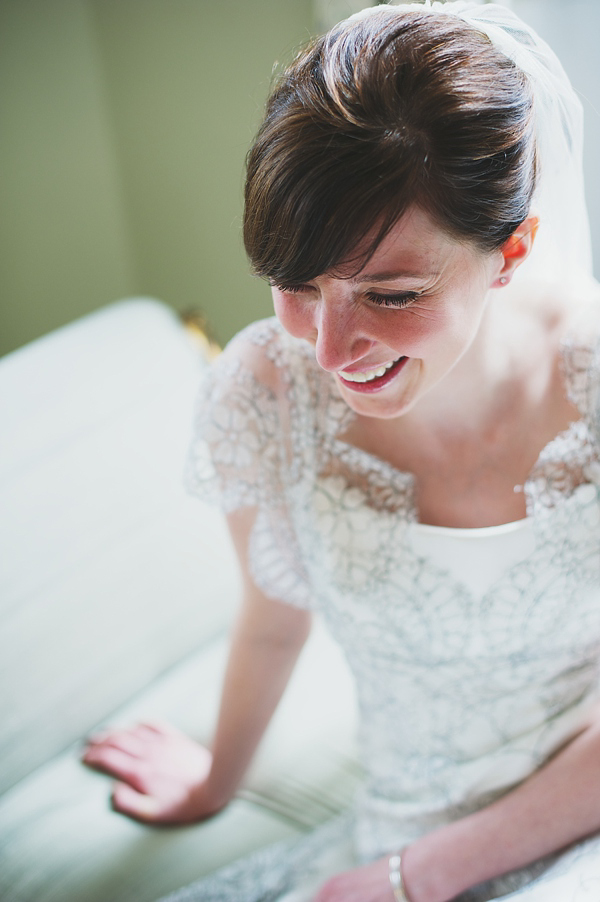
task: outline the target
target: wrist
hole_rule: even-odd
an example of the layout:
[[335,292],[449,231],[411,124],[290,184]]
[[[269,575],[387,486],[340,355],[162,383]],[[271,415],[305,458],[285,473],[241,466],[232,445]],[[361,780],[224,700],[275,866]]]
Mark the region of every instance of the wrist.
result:
[[208,784],[204,784],[197,788],[196,799],[199,809],[207,811],[210,816],[218,813],[228,805],[236,793],[219,791]]
[[465,881],[466,873],[465,861],[461,859],[460,850],[463,844],[456,844],[452,825],[448,825],[423,836],[406,848],[402,856],[402,870],[405,892],[410,902],[449,902],[470,886],[477,881]]
[[209,773],[206,779],[202,780],[191,790],[190,797],[191,803],[198,812],[201,819],[212,816],[226,807],[233,797],[236,789],[232,789],[221,781],[216,779]]
[[418,840],[404,850],[402,857],[402,875],[405,894],[411,902],[438,902],[436,890],[438,877],[437,873],[433,873],[433,864],[427,856],[423,857],[421,845],[423,840]]

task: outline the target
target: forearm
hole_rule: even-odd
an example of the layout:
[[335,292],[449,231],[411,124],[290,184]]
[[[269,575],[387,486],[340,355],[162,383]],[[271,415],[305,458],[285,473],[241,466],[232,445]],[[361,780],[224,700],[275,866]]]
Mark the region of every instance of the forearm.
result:
[[245,508],[228,515],[228,523],[240,565],[244,589],[243,602],[233,635],[222,693],[219,717],[212,747],[213,761],[205,789],[218,808],[227,803],[238,787],[285,688],[298,656],[310,631],[311,617],[309,613],[268,598],[254,583],[248,561],[248,546],[256,514],[255,509]]
[[[310,617],[304,612],[284,609],[279,603],[260,600],[245,606],[233,636],[229,660],[225,676],[218,722],[212,748],[213,763],[208,780],[207,789],[220,808],[230,799],[239,785],[286,686],[301,649],[310,630]],[[270,617],[265,617],[262,609],[265,605],[272,606]]]
[[403,857],[403,871],[411,902],[446,902],[469,887],[496,876],[521,867],[600,829],[600,725],[597,721],[590,725],[543,767],[518,787],[488,807],[423,837],[407,849]]

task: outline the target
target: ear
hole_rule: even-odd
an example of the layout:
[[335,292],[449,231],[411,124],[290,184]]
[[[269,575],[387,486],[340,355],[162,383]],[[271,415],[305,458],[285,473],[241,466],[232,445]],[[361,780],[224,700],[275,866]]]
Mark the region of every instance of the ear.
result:
[[491,287],[503,287],[510,282],[515,271],[528,256],[532,249],[539,224],[539,217],[530,214],[500,248],[502,259],[501,268],[496,278],[492,283]]

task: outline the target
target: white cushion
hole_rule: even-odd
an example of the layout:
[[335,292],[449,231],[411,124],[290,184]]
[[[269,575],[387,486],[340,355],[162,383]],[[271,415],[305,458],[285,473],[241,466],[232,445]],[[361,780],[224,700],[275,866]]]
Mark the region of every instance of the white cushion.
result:
[[0,420],[4,432],[0,452],[0,723],[1,789],[9,785],[67,746],[183,656],[225,628],[237,598],[238,574],[223,516],[185,493],[183,473],[191,429],[194,399],[205,363],[173,311],[156,301],[140,299],[113,304],[0,360]]
[[213,733],[227,648],[227,631],[239,593],[238,568],[222,515],[184,492],[182,476],[190,438],[194,400],[204,364],[175,315],[156,300],[119,302],[0,360],[0,419],[5,431],[0,453],[0,713],[0,777],[6,789],[0,800],[0,897],[7,902],[148,902],[267,842],[301,833],[348,805],[359,777],[354,748],[355,703],[347,666],[320,626],[310,640],[238,798],[218,818],[192,828],[148,829],[109,810],[110,779],[86,769],[79,761],[84,735],[104,724],[131,724],[142,718],[164,718],[207,743]]
[[[218,816],[205,823],[178,829],[145,827],[109,810],[110,779],[87,769],[78,760],[82,746],[80,742],[9,790],[0,802],[0,898],[5,902],[105,902],[149,902],[268,842],[298,835],[348,806],[359,780],[354,747],[355,704],[350,677],[340,652],[318,624],[303,651],[283,701],[274,718],[239,797]],[[124,726],[148,718],[164,718],[207,743],[213,732],[228,644],[224,636],[208,644],[149,687],[140,697],[117,712],[107,723]]]

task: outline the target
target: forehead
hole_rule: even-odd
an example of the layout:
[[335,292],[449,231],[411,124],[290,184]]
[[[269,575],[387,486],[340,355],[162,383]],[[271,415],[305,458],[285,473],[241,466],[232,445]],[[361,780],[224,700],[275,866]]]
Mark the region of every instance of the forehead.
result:
[[430,276],[442,268],[449,259],[473,255],[479,257],[480,253],[472,244],[457,240],[445,230],[423,209],[415,206],[411,208],[398,219],[365,262],[357,270],[357,262],[374,241],[372,233],[366,235],[356,248],[351,258],[341,262],[331,274],[338,278],[343,278],[354,281],[384,281],[390,278],[422,276],[425,270]]

